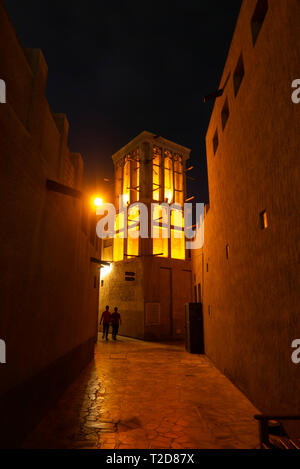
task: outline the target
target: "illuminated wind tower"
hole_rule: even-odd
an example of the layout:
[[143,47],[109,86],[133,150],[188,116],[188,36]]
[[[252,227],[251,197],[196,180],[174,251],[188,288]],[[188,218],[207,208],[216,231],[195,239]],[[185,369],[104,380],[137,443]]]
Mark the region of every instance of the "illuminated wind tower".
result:
[[[113,267],[105,277],[101,274],[100,291],[100,312],[108,304],[112,308],[118,305],[123,321],[120,333],[128,336],[149,339],[158,339],[182,338],[184,334],[184,303],[192,300],[192,283],[189,251],[185,250],[184,223],[183,210],[173,208],[170,212],[170,223],[168,223],[168,215],[165,207],[159,207],[164,203],[183,207],[185,196],[185,165],[190,153],[189,149],[145,130],[112,156],[115,169],[115,205],[117,212],[114,239],[103,240],[102,260],[113,260]],[[138,208],[131,205],[137,202],[142,202],[148,210],[148,237],[132,237],[131,232],[142,230],[139,222],[140,214]],[[128,214],[124,215],[119,200],[124,206],[128,206]],[[152,209],[150,204],[156,204]]]

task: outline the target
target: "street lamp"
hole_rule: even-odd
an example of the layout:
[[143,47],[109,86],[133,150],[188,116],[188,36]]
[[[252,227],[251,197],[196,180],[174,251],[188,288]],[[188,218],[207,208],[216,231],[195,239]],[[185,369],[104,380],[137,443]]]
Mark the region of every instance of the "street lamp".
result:
[[105,278],[112,270],[112,263],[108,264],[110,265],[102,265],[100,268],[100,272],[101,280]]
[[103,205],[103,199],[97,196],[95,198],[94,196],[93,203],[96,207],[102,206],[100,205]]

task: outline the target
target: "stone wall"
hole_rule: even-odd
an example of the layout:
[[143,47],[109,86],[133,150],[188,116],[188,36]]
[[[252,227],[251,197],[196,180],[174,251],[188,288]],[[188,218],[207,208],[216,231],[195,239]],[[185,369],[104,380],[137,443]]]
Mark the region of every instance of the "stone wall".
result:
[[[300,318],[299,314],[300,294],[300,244],[299,204],[300,200],[300,162],[299,158],[300,106],[291,101],[291,82],[299,76],[300,51],[299,46],[299,28],[300,6],[299,1],[268,0],[269,7],[255,43],[252,38],[250,23],[258,0],[244,0],[220,84],[220,89],[227,82],[222,96],[216,99],[206,138],[210,205],[205,217],[204,260],[204,320],[206,353],[221,370],[264,412],[300,412],[300,366],[291,362],[291,340],[300,337]],[[234,83],[241,76],[239,62],[242,53],[244,75],[237,94],[234,89]],[[268,227],[262,230],[262,214],[266,211]],[[228,104],[229,114],[225,127],[223,123],[226,119],[226,100]]]
[[91,243],[88,229],[89,211],[84,199],[47,189],[47,180],[52,180],[77,191],[82,189],[83,160],[79,154],[70,153],[67,145],[68,135],[68,122],[64,114],[52,114],[45,96],[47,73],[47,65],[40,50],[24,50],[18,41],[16,34],[0,1],[0,77],[6,82],[7,104],[0,104],[0,197],[2,202],[0,227],[1,251],[0,293],[1,297],[0,336],[6,342],[7,364],[0,364],[0,383],[1,445],[13,446],[18,444],[24,435],[36,422],[41,414],[92,357],[94,340],[96,335],[99,269],[96,264],[90,263],[90,256],[99,256]]
[[[105,309],[105,305],[109,305],[112,314],[114,307],[118,307],[122,322],[119,332],[122,335],[138,338],[143,338],[144,326],[144,313],[143,315],[144,305],[143,297],[144,281],[142,263],[140,259],[130,259],[130,260],[113,263],[112,270],[110,274],[101,279],[100,294],[99,298],[100,302],[99,312],[100,316]],[[135,273],[133,281],[125,281],[126,274],[124,273],[128,271]]]
[[[184,316],[184,304],[192,300],[191,280],[192,274],[189,260],[184,261],[160,258],[142,257],[138,259],[132,259],[113,263],[112,271],[101,281],[100,294],[100,312],[104,311],[106,305],[109,305],[112,313],[114,305],[118,307],[122,318],[122,323],[119,334],[136,338],[153,340],[176,339],[182,339],[185,333]],[[134,281],[126,281],[126,272],[134,272]]]

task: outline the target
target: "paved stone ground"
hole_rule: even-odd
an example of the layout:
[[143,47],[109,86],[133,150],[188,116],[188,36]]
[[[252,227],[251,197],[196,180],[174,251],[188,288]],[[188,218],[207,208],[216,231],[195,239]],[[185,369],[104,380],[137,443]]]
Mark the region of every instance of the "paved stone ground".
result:
[[138,449],[149,448],[157,449],[212,448],[258,448],[258,429],[252,415],[258,412],[241,392],[233,386],[229,380],[217,370],[205,356],[186,353],[182,345],[153,343],[121,338],[116,341],[102,342],[100,338],[95,351],[95,359],[69,388],[62,397],[55,408],[50,411],[24,443],[24,448],[103,448],[107,449],[122,448]]

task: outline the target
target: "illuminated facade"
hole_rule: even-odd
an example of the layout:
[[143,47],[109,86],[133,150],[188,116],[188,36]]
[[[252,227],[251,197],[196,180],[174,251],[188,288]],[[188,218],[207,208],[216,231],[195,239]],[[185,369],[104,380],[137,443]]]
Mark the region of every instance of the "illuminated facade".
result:
[[[100,289],[100,311],[108,303],[111,307],[118,306],[123,317],[122,334],[134,337],[153,339],[170,338],[181,338],[184,333],[184,303],[191,301],[191,278],[190,255],[185,249],[183,205],[185,198],[185,164],[191,150],[149,132],[144,131],[112,156],[115,168],[115,206],[117,210],[114,239],[103,240],[102,260],[113,260],[113,268],[109,275],[102,279]],[[148,217],[148,237],[140,236],[140,210],[133,203],[142,202],[147,209]],[[127,214],[121,209],[127,207]]]

